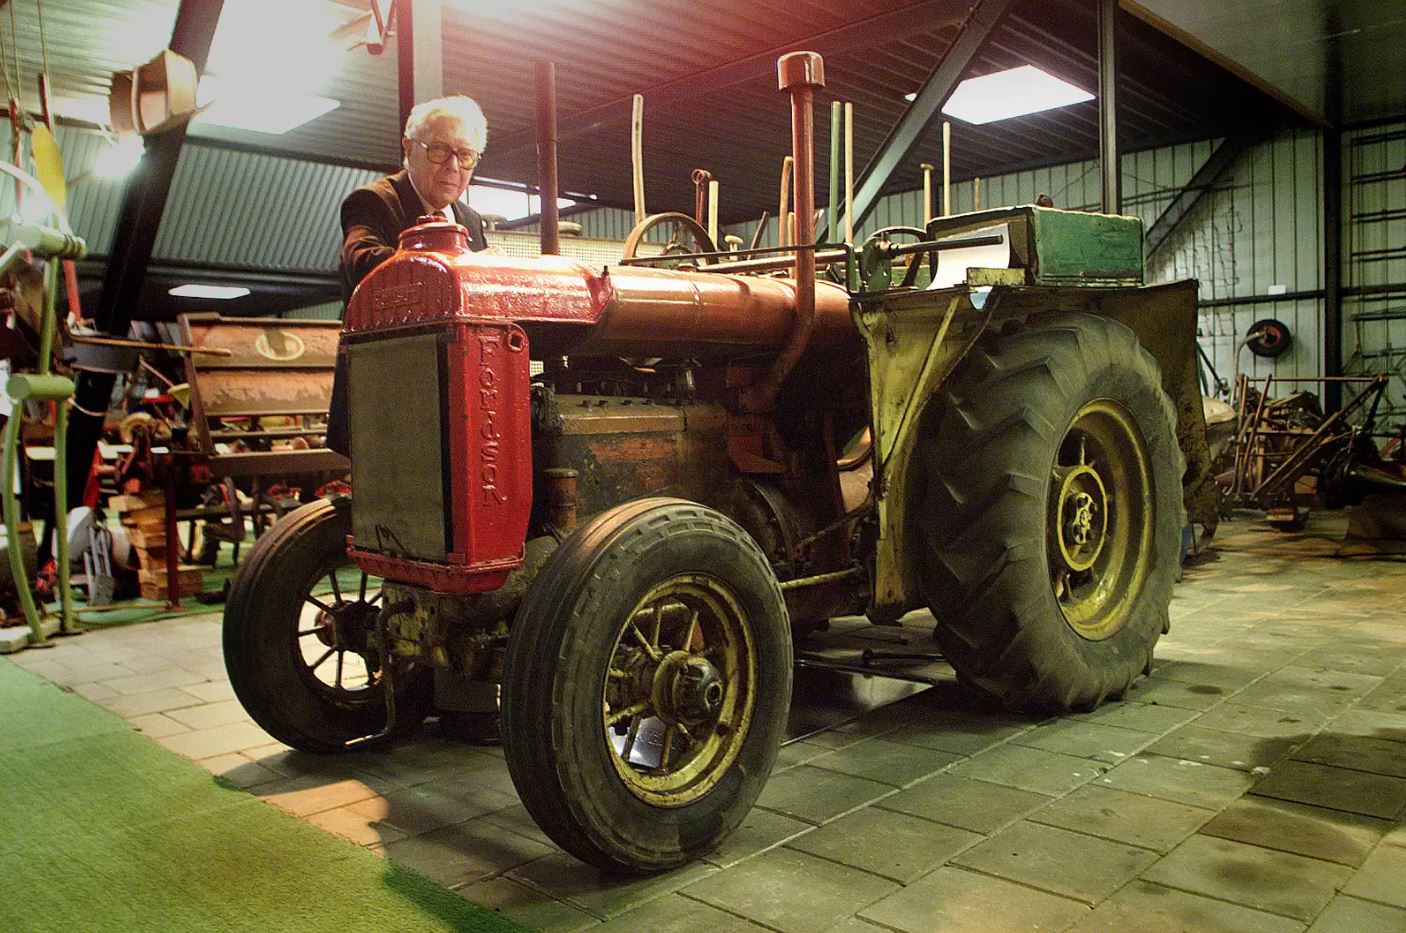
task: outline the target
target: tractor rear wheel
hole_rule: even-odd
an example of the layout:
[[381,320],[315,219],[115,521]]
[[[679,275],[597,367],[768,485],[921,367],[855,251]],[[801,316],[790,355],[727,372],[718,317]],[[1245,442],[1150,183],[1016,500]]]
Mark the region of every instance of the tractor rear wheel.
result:
[[[384,663],[366,640],[382,603],[378,580],[350,567],[345,540],[352,530],[349,498],[318,500],[292,511],[258,539],[232,583],[224,614],[223,641],[226,667],[235,693],[253,720],[276,739],[304,752],[342,751],[347,741],[380,733],[386,722]],[[396,735],[418,727],[433,703],[431,671],[398,663],[392,679],[396,690]]]
[[790,705],[792,651],[785,603],[774,575],[757,545],[731,519],[701,505],[677,499],[651,498],[623,504],[596,517],[566,538],[535,578],[511,628],[504,666],[502,712],[505,758],[522,802],[544,832],[574,856],[605,870],[638,874],[666,869],[703,855],[730,833],[751,809],[774,764]]
[[936,423],[921,443],[922,480],[916,493],[923,517],[922,581],[927,602],[938,621],[934,635],[963,682],[1011,707],[1057,712],[1095,707],[1109,697],[1118,697],[1150,665],[1154,644],[1168,628],[1168,606],[1178,568],[1183,511],[1181,480],[1184,470],[1171,402],[1163,391],[1157,365],[1125,325],[1086,313],[1037,316],[1022,330],[976,345],[944,387]]

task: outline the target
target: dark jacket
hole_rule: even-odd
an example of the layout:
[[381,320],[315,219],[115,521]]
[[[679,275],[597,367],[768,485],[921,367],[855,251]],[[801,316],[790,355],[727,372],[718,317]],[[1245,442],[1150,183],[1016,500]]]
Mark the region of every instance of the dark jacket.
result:
[[[344,303],[348,302],[356,287],[368,273],[394,253],[401,233],[415,224],[424,211],[424,206],[409,180],[407,171],[403,170],[357,189],[347,196],[340,209],[343,238],[340,259]],[[345,455],[350,455],[346,367],[344,355],[339,351],[329,409],[326,446]],[[457,201],[451,206],[455,219],[468,230],[468,247],[477,252],[487,247],[482,218],[476,211]]]
[[[356,286],[374,268],[394,253],[402,232],[415,224],[424,211],[423,204],[412,186],[406,171],[402,171],[357,189],[347,196],[341,207],[341,222],[343,237],[340,259],[344,302],[349,300]],[[452,204],[452,210],[457,221],[467,229],[469,248],[477,252],[487,247],[482,218],[471,208],[457,201]]]

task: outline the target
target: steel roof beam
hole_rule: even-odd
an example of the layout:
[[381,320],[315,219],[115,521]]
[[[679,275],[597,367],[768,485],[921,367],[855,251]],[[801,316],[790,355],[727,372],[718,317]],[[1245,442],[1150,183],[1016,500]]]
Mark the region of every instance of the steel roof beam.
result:
[[1181,190],[1167,205],[1149,228],[1146,235],[1147,253],[1149,262],[1188,216],[1206,193],[1211,190],[1221,177],[1247,149],[1263,140],[1267,134],[1265,129],[1258,127],[1240,131],[1225,138]]
[[[881,43],[910,34],[917,28],[931,29],[960,20],[963,3],[958,0],[928,0],[839,27],[693,74],[670,80],[642,91],[649,107],[658,107],[756,79],[761,75],[771,74],[780,55],[798,48],[805,48],[827,56]],[[628,119],[632,94],[559,118],[558,141],[563,142],[591,132],[608,124]],[[520,151],[535,150],[533,131],[529,129],[502,137],[495,147],[497,160],[509,159]]]
[[[923,83],[916,96],[859,176],[854,199],[854,227],[858,229],[877,204],[883,189],[897,168],[902,165],[947,101],[988,36],[1011,5],[1012,0],[976,0],[952,44]],[[827,231],[823,228],[816,231],[817,240],[823,240]]]

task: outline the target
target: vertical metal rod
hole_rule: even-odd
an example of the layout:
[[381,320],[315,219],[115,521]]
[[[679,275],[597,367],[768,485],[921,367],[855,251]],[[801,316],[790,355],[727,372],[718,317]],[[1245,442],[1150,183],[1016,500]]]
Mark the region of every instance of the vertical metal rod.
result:
[[1102,181],[1102,211],[1106,213],[1121,214],[1121,170],[1117,137],[1116,102],[1117,71],[1116,50],[1116,20],[1119,0],[1098,0],[1098,35],[1100,158]]
[[[1340,129],[1332,128],[1323,132],[1321,139],[1323,150],[1323,268],[1324,304],[1323,373],[1330,377],[1341,376],[1343,369],[1342,346],[1342,227],[1343,215],[1342,192],[1342,142]],[[1324,385],[1324,414],[1334,414],[1342,408],[1342,383],[1330,381]]]
[[559,255],[559,241],[557,136],[557,116],[554,62],[538,62],[536,68],[536,110],[538,169],[538,183],[540,206],[540,251],[542,255]]
[[831,105],[830,118],[830,143],[828,173],[828,208],[825,220],[825,224],[832,236],[839,228],[839,194],[843,107],[841,101],[833,101]]
[[[8,556],[22,610],[30,628],[30,644],[40,645],[46,642],[37,608],[30,590],[27,573],[24,567],[18,501],[14,489],[17,458],[24,407],[24,402],[14,402],[6,427],[3,461],[3,485],[0,489],[0,495],[3,499],[3,518],[6,531]],[[61,535],[67,532],[56,528],[56,532]]]
[[845,166],[845,242],[852,244],[854,240],[854,215],[853,126],[853,103],[846,101],[844,105],[845,126],[844,130]]
[[974,177],[972,182],[973,186],[973,211],[979,211],[981,208],[981,179],[978,177]]
[[942,216],[946,217],[951,215],[951,125],[949,121],[944,121],[942,125],[943,170],[942,189]]
[[643,124],[644,96],[636,93],[633,98],[631,133],[633,195],[636,223],[642,222],[646,216],[643,168]]
[[718,233],[719,183],[716,179],[710,179],[708,183],[708,215],[707,230],[714,249],[718,249]]
[[924,227],[933,218],[932,207],[932,174],[935,168],[931,163],[923,163],[919,164],[923,174],[923,203],[921,213]]
[[788,155],[783,160],[779,197],[778,222],[778,247],[785,247],[788,243],[788,228],[789,200],[791,180],[794,164],[794,157]]

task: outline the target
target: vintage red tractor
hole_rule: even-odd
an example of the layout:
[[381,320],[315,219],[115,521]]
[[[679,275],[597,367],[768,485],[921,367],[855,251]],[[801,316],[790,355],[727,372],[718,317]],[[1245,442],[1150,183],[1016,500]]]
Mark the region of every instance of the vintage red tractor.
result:
[[[1195,283],[1144,288],[1142,227],[1136,219],[1023,206],[934,220],[915,245],[880,236],[834,263],[851,288],[815,278],[815,250],[766,260],[701,257],[696,271],[623,264],[600,269],[555,256],[519,260],[468,252],[463,228],[435,221],[408,230],[397,253],[364,280],[348,307],[341,344],[349,368],[354,497],[303,506],[261,538],[234,583],[225,615],[225,652],[233,686],[255,721],[295,748],[329,753],[412,728],[435,708],[452,711],[472,684],[501,683],[502,739],[521,800],[546,833],[578,858],[613,871],[658,871],[704,854],[738,825],[763,788],[778,752],[791,698],[793,634],[836,616],[862,614],[882,626],[919,607],[936,616],[935,639],[964,684],[1009,706],[1066,712],[1119,697],[1148,666],[1167,619],[1189,508],[1207,521],[1204,440],[1194,369]],[[795,90],[797,242],[812,242],[809,88],[820,83],[818,55],[783,57],[780,84]],[[892,284],[896,256],[939,265],[974,243],[1003,248],[1004,268],[971,268],[950,288]]]

